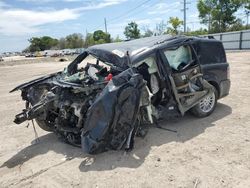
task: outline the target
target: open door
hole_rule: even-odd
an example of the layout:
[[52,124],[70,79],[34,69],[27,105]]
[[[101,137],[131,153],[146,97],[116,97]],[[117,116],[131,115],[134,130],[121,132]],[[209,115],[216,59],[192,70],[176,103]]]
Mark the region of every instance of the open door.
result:
[[188,110],[197,104],[206,96],[212,91],[212,87],[207,81],[203,79],[203,75],[201,71],[200,65],[196,53],[193,48],[189,45],[184,45],[170,48],[163,50],[164,58],[170,71],[169,77],[175,97],[178,103],[179,109],[182,115]]

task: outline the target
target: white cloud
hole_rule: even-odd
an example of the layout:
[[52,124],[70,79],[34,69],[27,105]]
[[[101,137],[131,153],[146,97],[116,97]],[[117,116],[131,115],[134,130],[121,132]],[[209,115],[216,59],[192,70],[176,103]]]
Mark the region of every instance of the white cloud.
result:
[[66,2],[80,2],[82,0],[63,0]]
[[179,2],[175,2],[171,3],[159,3],[154,6],[153,8],[152,6],[152,10],[147,13],[151,15],[158,14],[165,14],[179,10],[181,3]]
[[106,7],[115,5],[120,4],[127,1],[128,0],[103,0],[99,1],[94,1],[86,2],[84,3],[88,5],[84,6],[83,6],[76,9],[77,10],[81,11],[84,10],[92,10],[104,8]]
[[82,3],[82,4],[87,6],[85,7],[90,7],[98,5],[96,6],[101,7],[103,7],[101,6],[105,7],[107,6],[119,4],[128,0],[84,0],[86,1],[78,0],[38,0],[40,1],[36,0],[20,0],[18,1],[24,2],[40,4],[54,2],[70,2],[68,3],[75,2]]
[[67,9],[60,10],[56,11],[45,11],[47,12],[39,11],[34,11],[18,9],[12,9],[8,10],[0,9],[0,33],[7,35],[21,35],[38,32],[39,30],[39,26],[46,24],[52,23],[61,22],[68,20],[76,19],[79,15],[78,13],[73,10]]
[[39,4],[51,2],[61,2],[59,1],[63,2],[61,1],[66,2],[79,2],[82,0],[38,0],[40,1],[36,0],[18,0],[22,2],[35,3],[39,3]]
[[[128,0],[98,0],[96,1],[85,1],[86,6],[82,6],[78,8],[72,9],[67,9],[67,8],[59,10],[55,10],[51,9],[47,10],[32,10],[18,9],[14,9],[10,7],[5,8],[3,7],[8,5],[0,1],[0,34],[11,36],[17,36],[35,33],[40,31],[39,27],[46,24],[62,22],[69,20],[77,19],[81,15],[84,10],[91,10],[100,9],[108,6],[117,5]],[[38,2],[45,2],[52,1],[54,0],[41,0]],[[26,1],[32,2],[35,0],[21,0]],[[62,0],[65,1],[79,1],[77,0]]]
[[5,2],[1,1],[0,2],[0,8],[3,7],[8,7],[8,6]]

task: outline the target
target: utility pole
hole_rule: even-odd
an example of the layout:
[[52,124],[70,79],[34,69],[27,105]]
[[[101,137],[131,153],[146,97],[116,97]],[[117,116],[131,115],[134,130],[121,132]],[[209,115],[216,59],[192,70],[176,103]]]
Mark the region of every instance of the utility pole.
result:
[[105,30],[106,33],[108,33],[107,28],[107,23],[106,18],[104,18]]
[[86,49],[88,46],[88,32],[86,28],[86,31],[85,44]]
[[186,4],[186,0],[184,0],[184,33],[186,33],[186,9],[187,11]]
[[246,25],[248,28],[249,22],[250,11],[246,11],[247,19],[247,25]]
[[210,33],[211,27],[211,13],[209,13],[208,27],[208,33]]
[[187,20],[186,11],[188,10],[187,5],[187,4],[191,4],[185,0],[184,1],[183,3],[184,5],[183,9],[180,10],[184,12],[184,33],[186,33],[187,24]]

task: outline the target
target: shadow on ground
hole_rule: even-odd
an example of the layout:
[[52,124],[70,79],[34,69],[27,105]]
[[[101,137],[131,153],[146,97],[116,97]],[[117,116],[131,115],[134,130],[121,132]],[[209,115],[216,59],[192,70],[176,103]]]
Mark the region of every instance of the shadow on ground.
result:
[[76,158],[80,158],[83,160],[79,166],[79,170],[83,172],[88,171],[98,171],[111,170],[118,167],[135,168],[139,167],[144,161],[153,146],[160,146],[172,142],[184,142],[189,140],[201,134],[208,128],[214,126],[216,121],[221,119],[231,114],[232,112],[232,108],[224,104],[219,103],[214,113],[208,117],[202,119],[198,119],[188,114],[179,120],[177,121],[164,122],[160,125],[166,128],[177,130],[177,133],[175,133],[156,128],[150,128],[147,135],[144,139],[136,138],[135,143],[135,148],[131,152],[127,153],[123,151],[111,151],[100,154],[93,156],[83,154],[81,149],[69,145],[59,141],[57,138],[57,136],[52,133],[40,137],[40,143],[35,145],[31,145],[25,148],[12,157],[3,164],[2,164],[0,168],[6,167],[11,168],[16,166],[21,165],[26,162],[30,159],[36,156],[40,155],[45,154],[49,151],[53,151],[65,155],[69,159]]

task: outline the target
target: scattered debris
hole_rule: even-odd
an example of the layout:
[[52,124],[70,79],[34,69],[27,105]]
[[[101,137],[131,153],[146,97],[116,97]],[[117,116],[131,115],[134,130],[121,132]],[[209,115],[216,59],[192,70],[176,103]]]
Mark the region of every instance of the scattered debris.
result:
[[195,181],[194,186],[194,188],[198,188],[197,187],[200,182],[201,181],[197,178]]
[[62,62],[69,61],[68,58],[64,57],[62,58],[61,58],[57,61]]

